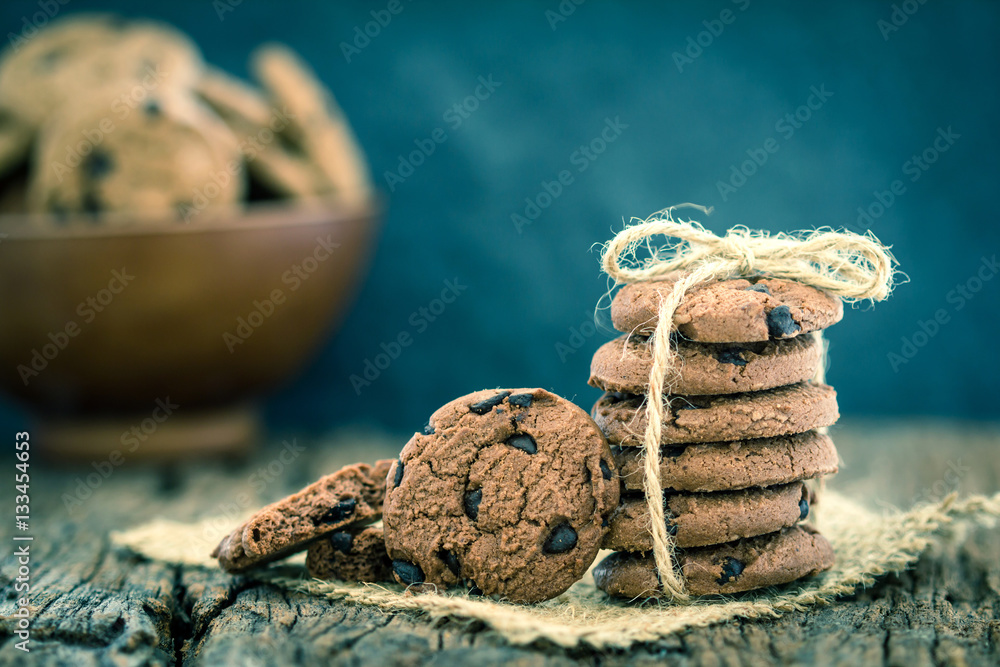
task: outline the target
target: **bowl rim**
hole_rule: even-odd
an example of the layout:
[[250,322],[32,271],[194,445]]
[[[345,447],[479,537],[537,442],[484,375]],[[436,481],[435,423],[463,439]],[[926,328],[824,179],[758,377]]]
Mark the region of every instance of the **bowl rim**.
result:
[[99,224],[87,216],[58,217],[52,214],[24,213],[0,214],[0,249],[5,242],[20,240],[49,240],[140,237],[182,234],[199,234],[303,226],[318,226],[332,223],[370,220],[379,216],[384,211],[384,198],[376,194],[363,203],[349,204],[334,196],[325,196],[256,202],[213,209],[213,216],[203,222],[192,223],[180,222],[174,217],[143,217],[127,212],[111,213]]

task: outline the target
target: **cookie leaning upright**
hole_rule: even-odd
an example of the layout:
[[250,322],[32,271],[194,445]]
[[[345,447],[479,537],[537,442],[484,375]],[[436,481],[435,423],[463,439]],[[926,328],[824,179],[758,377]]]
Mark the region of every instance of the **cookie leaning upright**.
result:
[[197,85],[197,93],[209,106],[215,110],[237,138],[245,156],[248,171],[275,192],[292,197],[308,197],[330,192],[333,187],[314,164],[309,161],[300,147],[290,145],[280,133],[290,121],[282,108],[271,106],[266,98],[253,87],[216,68],[208,67]]
[[386,546],[393,563],[396,579],[404,584],[467,585],[472,590],[518,602],[536,602],[558,596],[584,575],[598,553],[610,514],[619,502],[619,486],[612,457],[604,436],[585,412],[563,398],[541,389],[484,390],[450,402],[435,412],[422,432],[413,436],[390,471],[383,515]]
[[332,191],[349,204],[367,205],[372,195],[367,163],[343,112],[332,95],[320,82],[310,68],[290,50],[280,45],[267,45],[256,50],[251,59],[251,67],[256,77],[266,89],[277,106],[287,113],[291,120],[287,132],[331,186]]

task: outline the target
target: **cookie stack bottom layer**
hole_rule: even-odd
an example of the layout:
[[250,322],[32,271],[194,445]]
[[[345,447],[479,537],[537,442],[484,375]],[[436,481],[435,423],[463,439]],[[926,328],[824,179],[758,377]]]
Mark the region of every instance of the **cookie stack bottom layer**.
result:
[[[835,391],[824,385],[807,382],[758,392],[715,396],[672,396],[664,419],[659,471],[668,533],[672,536],[688,590],[694,595],[728,594],[784,583],[829,568],[833,562],[832,550],[824,537],[803,524],[815,499],[805,482],[837,471],[837,452],[830,438],[818,430],[837,419]],[[600,563],[595,573],[597,584],[610,595],[629,598],[659,596],[647,502],[643,494],[645,472],[641,442],[646,421],[644,396],[608,394],[599,400],[592,415],[610,440],[622,487],[622,497],[601,547],[617,551]],[[739,438],[740,433],[758,437]]]
[[[722,295],[692,311],[688,331],[706,335],[697,339],[675,338],[676,368],[667,378],[672,393],[665,396],[659,468],[666,528],[675,548],[676,563],[692,595],[731,594],[784,583],[830,568],[835,558],[827,539],[805,523],[816,499],[808,481],[837,471],[838,457],[834,444],[822,430],[839,418],[835,390],[812,380],[823,361],[821,340],[802,333],[834,323],[837,313],[808,322],[811,300],[791,308],[780,303],[776,290],[794,287],[769,281],[742,282],[711,287]],[[596,403],[591,414],[610,442],[622,485],[621,503],[612,515],[601,547],[615,551],[598,565],[594,573],[597,586],[612,596],[632,599],[662,596],[655,562],[648,504],[644,494],[645,466],[643,442],[647,425],[648,378],[652,363],[650,339],[634,333],[604,344],[593,357],[590,384],[607,392]],[[631,319],[646,322],[654,320],[656,299],[651,298],[629,305],[646,309]],[[746,319],[758,311],[761,327]],[[726,304],[735,299],[743,306],[727,310]],[[701,326],[698,320],[711,321],[712,327]]]

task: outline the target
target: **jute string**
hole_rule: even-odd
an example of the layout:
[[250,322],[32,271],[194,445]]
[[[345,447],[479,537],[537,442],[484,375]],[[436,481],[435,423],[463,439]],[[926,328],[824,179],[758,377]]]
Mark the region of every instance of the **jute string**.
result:
[[[651,337],[652,359],[646,404],[647,424],[643,439],[644,459],[644,491],[651,523],[654,556],[662,589],[674,602],[690,602],[682,575],[675,568],[675,542],[666,529],[662,487],[659,477],[662,421],[672,382],[677,369],[677,354],[669,341],[675,314],[689,289],[699,284],[732,277],[764,274],[813,286],[849,301],[887,299],[893,287],[895,258],[870,232],[864,236],[848,231],[818,230],[807,232],[769,234],[739,226],[719,237],[693,221],[674,220],[673,212],[685,206],[709,214],[712,209],[692,204],[682,204],[664,210],[619,232],[605,247],[601,260],[604,272],[617,284],[674,279],[672,289],[661,298],[655,331]],[[680,240],[655,249],[650,239],[656,235]],[[641,263],[635,259],[635,251],[644,244],[651,256]]]

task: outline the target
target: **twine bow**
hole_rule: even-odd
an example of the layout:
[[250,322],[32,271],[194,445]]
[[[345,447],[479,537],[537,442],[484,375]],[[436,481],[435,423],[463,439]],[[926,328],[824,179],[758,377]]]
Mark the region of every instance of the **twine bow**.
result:
[[[690,287],[708,281],[761,273],[813,286],[852,302],[862,300],[881,301],[888,297],[893,287],[896,259],[871,233],[867,235],[823,229],[807,232],[770,234],[737,226],[720,238],[694,221],[674,220],[673,210],[683,207],[695,208],[707,214],[713,209],[691,204],[681,204],[666,209],[637,224],[625,228],[606,245],[601,259],[604,272],[618,284],[659,280],[678,272],[685,272],[673,282],[672,291],[663,297],[659,307],[656,329],[651,339],[652,359],[646,408],[647,424],[644,436],[644,491],[650,517],[654,556],[661,586],[668,597],[677,602],[689,602],[682,576],[674,568],[675,543],[666,530],[662,487],[659,476],[662,423],[668,374],[675,369],[676,355],[670,344],[670,335],[676,311]],[[650,238],[657,235],[676,238],[680,241],[655,249]],[[651,256],[642,263],[635,261],[635,250],[645,244]]]

